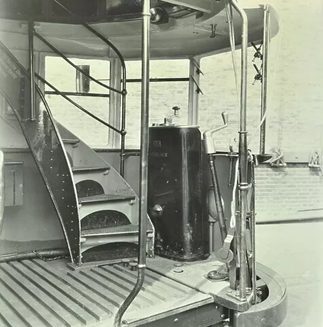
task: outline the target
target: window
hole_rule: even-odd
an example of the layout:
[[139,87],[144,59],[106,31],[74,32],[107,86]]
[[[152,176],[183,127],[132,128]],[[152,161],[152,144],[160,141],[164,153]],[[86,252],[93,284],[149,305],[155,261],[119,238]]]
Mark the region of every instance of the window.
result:
[[[188,82],[189,60],[156,60],[150,62],[150,77],[152,81],[150,84],[150,97],[149,108],[150,115],[149,124],[158,123],[163,123],[165,117],[173,114],[172,108],[176,106],[180,107],[178,122],[183,125],[187,124],[188,102]],[[127,86],[128,93],[127,102],[127,107],[126,128],[127,132],[126,143],[127,148],[139,148],[140,140],[141,104],[141,85],[140,81],[141,75],[141,61],[127,62],[128,85]],[[171,81],[171,79],[177,79],[184,78],[180,81]],[[155,83],[154,79],[159,79]]]
[[[90,146],[96,148],[107,147],[109,143],[108,136],[108,128],[81,111],[62,97],[51,93],[52,89],[46,85],[45,90],[47,94],[46,98],[53,114],[54,118],[67,128],[79,138]],[[46,57],[45,68],[45,75],[47,80],[61,92],[76,92],[77,88],[76,81],[76,70],[64,60],[58,57]],[[109,112],[109,99],[105,97],[75,96],[68,96],[73,100],[92,113],[103,120],[108,122]],[[110,66],[109,61],[72,58],[71,61],[78,66],[86,65],[90,67],[90,75],[97,79],[105,81],[109,81],[109,72]],[[106,89],[94,82],[90,81],[89,86],[89,94],[96,93],[109,94],[109,90]]]

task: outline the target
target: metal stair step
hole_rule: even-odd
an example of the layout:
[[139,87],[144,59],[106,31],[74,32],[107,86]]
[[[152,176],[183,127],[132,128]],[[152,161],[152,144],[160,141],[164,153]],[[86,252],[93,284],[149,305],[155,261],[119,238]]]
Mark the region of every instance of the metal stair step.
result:
[[139,232],[139,226],[130,224],[128,225],[124,225],[113,227],[102,228],[94,229],[82,230],[81,233],[82,237],[93,237],[100,236],[117,235],[134,234],[138,234]]
[[135,195],[131,195],[111,194],[99,194],[101,195],[96,195],[92,196],[84,197],[79,198],[79,204],[92,204],[96,203],[115,202],[126,201],[130,201],[135,199]]
[[108,165],[104,165],[100,166],[76,166],[72,167],[73,174],[74,173],[78,173],[91,172],[101,171],[105,171],[110,169],[110,166]]
[[[81,232],[81,236],[86,238],[87,237],[97,237],[113,235],[131,235],[138,234],[139,232],[139,225],[136,225],[131,224],[127,225],[124,225],[112,227],[102,228],[83,230]],[[147,230],[147,233],[151,233],[154,231],[152,230]]]

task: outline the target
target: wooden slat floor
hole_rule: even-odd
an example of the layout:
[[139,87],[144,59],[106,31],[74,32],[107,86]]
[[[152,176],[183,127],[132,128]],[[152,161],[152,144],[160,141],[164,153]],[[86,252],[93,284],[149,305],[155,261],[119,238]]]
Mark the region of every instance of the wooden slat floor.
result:
[[[50,261],[46,262],[39,259],[35,260],[14,261],[0,264],[0,326],[9,327],[57,327],[66,326],[70,327],[83,326],[112,326],[115,314],[118,308],[123,302],[135,285],[137,272],[120,265],[110,265],[74,270],[68,268],[65,260]],[[194,290],[152,271],[147,270],[147,276],[142,290],[129,309],[125,316],[125,322],[130,326],[136,326],[148,319],[156,320],[167,313],[184,311],[192,307],[196,307],[214,302],[212,297]]]

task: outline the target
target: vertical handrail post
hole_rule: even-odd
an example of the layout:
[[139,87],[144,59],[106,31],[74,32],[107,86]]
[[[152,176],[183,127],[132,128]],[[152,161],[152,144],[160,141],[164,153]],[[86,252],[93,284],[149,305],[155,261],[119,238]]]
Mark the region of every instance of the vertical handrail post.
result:
[[[113,123],[113,125],[121,131],[121,97],[120,93],[114,92],[110,92],[109,103],[109,122]],[[110,85],[115,89],[121,89],[121,67],[120,60],[116,59],[112,59],[110,62]],[[120,148],[121,146],[120,137],[120,133],[116,132],[109,128],[109,144],[114,148]]]
[[246,111],[247,107],[247,77],[248,33],[248,19],[246,13],[237,2],[236,0],[231,0],[233,7],[239,14],[242,20],[241,65],[241,79],[240,102],[240,119],[239,142],[239,175],[240,179],[239,186],[239,202],[240,206],[239,211],[240,211],[239,218],[240,221],[238,225],[239,229],[237,233],[238,237],[238,252],[240,260],[239,282],[240,280],[239,289],[239,297],[241,301],[245,301],[246,299],[247,272],[246,251],[246,228],[247,206],[247,195],[248,185],[247,181],[248,161],[247,136],[247,128],[246,124],[247,120],[247,115]]
[[139,292],[144,282],[146,266],[146,252],[147,230],[147,215],[148,193],[148,160],[149,138],[149,78],[150,56],[150,0],[143,0],[142,27],[142,78],[141,113],[141,141],[140,190],[139,223],[139,242],[138,265],[138,273],[136,285],[119,309],[115,317],[114,326],[121,327],[122,317]]
[[30,111],[28,114],[28,118],[32,121],[34,121],[36,117],[36,108],[35,104],[36,104],[35,98],[36,98],[35,86],[35,82],[34,57],[34,25],[32,9],[32,3],[30,0],[30,18],[28,22],[28,36],[29,58],[29,63],[30,85]]
[[125,147],[126,127],[126,101],[127,91],[126,87],[127,80],[126,71],[126,67],[125,63],[123,63],[122,68],[122,88],[121,109],[121,141],[120,162],[120,174],[123,178],[124,177],[125,157]]
[[260,117],[261,122],[260,131],[260,143],[259,153],[264,156],[266,149],[265,150],[266,133],[266,118],[263,117],[266,115],[267,108],[268,94],[268,85],[267,81],[268,75],[268,62],[269,52],[270,30],[270,12],[267,4],[264,8],[264,20],[263,41],[263,45],[262,72],[262,76],[261,99],[261,119]]

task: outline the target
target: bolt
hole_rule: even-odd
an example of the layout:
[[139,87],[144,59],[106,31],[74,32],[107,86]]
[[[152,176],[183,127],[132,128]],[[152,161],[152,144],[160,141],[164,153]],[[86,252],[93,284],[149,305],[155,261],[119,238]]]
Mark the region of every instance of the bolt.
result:
[[129,265],[132,271],[133,271],[137,270],[138,266],[138,264],[134,262],[130,262]]
[[225,314],[221,314],[220,316],[223,320],[225,318]]
[[174,319],[174,323],[176,323],[180,320],[177,318],[176,318]]
[[173,271],[173,272],[178,273],[182,273],[183,271],[183,269],[179,268],[175,268]]
[[130,263],[130,259],[122,259],[121,262],[122,266],[127,267],[128,267],[129,263]]

